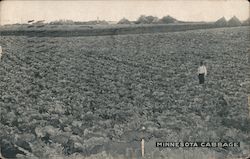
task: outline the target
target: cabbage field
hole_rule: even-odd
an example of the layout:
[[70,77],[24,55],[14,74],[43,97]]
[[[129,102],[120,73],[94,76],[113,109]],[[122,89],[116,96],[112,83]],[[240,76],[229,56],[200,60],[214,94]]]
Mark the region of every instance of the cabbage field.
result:
[[[30,36],[1,36],[0,41],[3,51],[0,63],[0,141],[2,157],[6,147],[23,149],[24,154],[17,154],[18,158],[54,158],[58,157],[73,158],[130,158],[140,158],[140,139],[145,138],[145,158],[201,159],[210,157],[221,158],[250,154],[250,124],[248,104],[248,96],[250,92],[249,84],[241,85],[241,83],[250,81],[250,55],[250,27],[234,27],[229,28],[206,29],[177,32],[106,36],[42,37]],[[241,148],[215,148],[159,149],[155,147],[155,141],[210,141],[241,142]],[[198,85],[197,69],[201,60],[207,65],[208,74],[204,85]],[[147,129],[142,131],[142,125]]]

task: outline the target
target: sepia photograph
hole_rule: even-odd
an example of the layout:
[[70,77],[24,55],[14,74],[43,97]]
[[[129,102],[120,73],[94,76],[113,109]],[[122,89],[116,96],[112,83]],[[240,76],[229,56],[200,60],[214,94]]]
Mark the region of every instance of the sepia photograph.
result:
[[246,0],[0,0],[0,159],[250,159],[250,3]]

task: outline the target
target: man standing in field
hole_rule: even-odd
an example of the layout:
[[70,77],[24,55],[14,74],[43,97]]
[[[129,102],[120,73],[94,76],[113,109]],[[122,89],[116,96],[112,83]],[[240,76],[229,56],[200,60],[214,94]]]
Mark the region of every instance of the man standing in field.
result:
[[206,67],[202,61],[201,60],[200,65],[198,68],[198,72],[199,84],[204,84],[205,80],[205,76],[207,75],[207,71]]
[[2,47],[0,45],[0,58],[1,60],[2,52]]

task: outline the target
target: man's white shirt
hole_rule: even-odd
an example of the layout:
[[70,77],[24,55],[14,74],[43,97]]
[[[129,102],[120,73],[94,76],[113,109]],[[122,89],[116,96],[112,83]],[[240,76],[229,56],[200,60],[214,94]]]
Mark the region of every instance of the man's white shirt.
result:
[[205,66],[199,66],[198,70],[198,74],[203,74],[207,75],[207,70]]

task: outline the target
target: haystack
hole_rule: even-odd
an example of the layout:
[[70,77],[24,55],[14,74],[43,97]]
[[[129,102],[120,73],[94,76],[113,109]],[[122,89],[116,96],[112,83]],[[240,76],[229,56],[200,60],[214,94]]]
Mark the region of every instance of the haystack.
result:
[[120,20],[117,24],[131,24],[131,23],[128,19],[124,18]]
[[159,20],[159,23],[167,24],[170,23],[174,23],[178,22],[178,20],[168,15],[169,16],[165,16]]
[[235,16],[233,16],[228,22],[228,26],[240,26],[241,25],[241,21]]
[[227,26],[227,22],[228,23],[226,19],[224,18],[226,17],[223,17],[219,19],[215,22],[216,27],[217,26],[222,27]]

